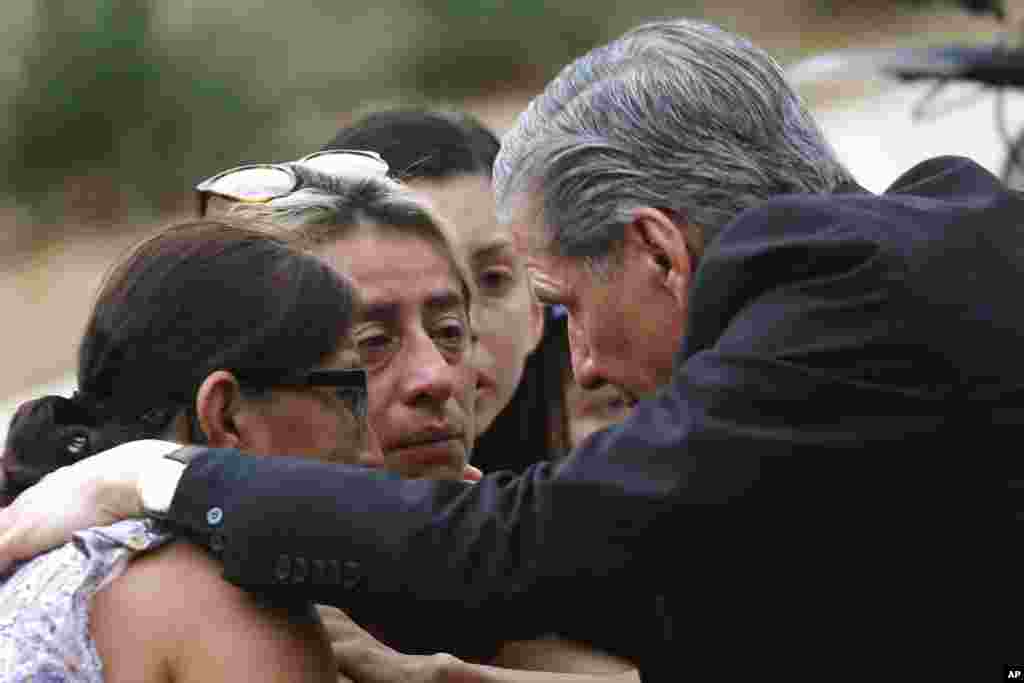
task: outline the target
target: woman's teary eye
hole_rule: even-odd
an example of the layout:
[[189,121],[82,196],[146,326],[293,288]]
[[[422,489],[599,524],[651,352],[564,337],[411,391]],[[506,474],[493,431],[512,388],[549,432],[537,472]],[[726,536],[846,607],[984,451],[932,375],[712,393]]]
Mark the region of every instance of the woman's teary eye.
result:
[[368,333],[356,338],[356,344],[358,352],[364,363],[372,363],[390,350],[393,340],[391,336],[383,333]]

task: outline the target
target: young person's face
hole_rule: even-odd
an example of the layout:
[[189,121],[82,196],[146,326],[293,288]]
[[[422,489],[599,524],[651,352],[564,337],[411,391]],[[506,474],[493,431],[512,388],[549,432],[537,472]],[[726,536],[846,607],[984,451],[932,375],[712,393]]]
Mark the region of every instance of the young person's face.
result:
[[321,250],[327,262],[353,280],[363,303],[353,331],[355,344],[369,377],[369,423],[380,442],[384,467],[403,476],[461,479],[475,438],[474,393],[477,375],[472,363],[473,348],[465,300],[457,277],[440,251],[441,247],[417,236],[393,234],[370,226]]
[[543,323],[542,311],[531,291],[521,258],[514,247],[510,228],[497,224],[490,179],[483,175],[467,175],[441,180],[412,180],[410,186],[425,195],[454,228],[476,285],[472,314],[473,324],[479,338],[474,361],[479,372],[477,385],[476,408],[478,431],[484,432],[508,404],[520,382],[527,357],[539,341]]

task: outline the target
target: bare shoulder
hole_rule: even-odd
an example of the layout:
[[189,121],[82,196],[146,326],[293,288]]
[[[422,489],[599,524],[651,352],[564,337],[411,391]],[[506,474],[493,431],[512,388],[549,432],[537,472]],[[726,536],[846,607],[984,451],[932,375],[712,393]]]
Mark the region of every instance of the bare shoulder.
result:
[[154,681],[172,680],[172,665],[181,635],[192,617],[184,606],[189,602],[183,599],[188,590],[194,595],[215,592],[213,567],[186,543],[174,543],[139,557],[130,563],[121,574],[95,595],[90,614],[90,632],[104,666],[105,679],[113,683],[123,680]]
[[114,617],[122,627],[131,623],[157,628],[165,636],[172,635],[176,626],[200,621],[199,615],[210,610],[229,609],[232,603],[244,598],[242,591],[221,579],[218,565],[200,550],[185,542],[174,542],[169,545],[135,559],[122,574],[97,595],[93,611],[94,621],[101,616]]
[[158,615],[174,614],[183,618],[196,618],[197,614],[211,610],[229,608],[233,603],[247,600],[247,593],[221,578],[221,567],[205,552],[189,542],[177,541],[154,552],[144,555],[135,561],[120,579],[120,591],[135,604],[134,609],[139,609],[138,599],[145,598],[148,609],[144,609],[144,613],[154,612]]
[[335,674],[329,646],[320,621],[304,612],[265,606],[259,599],[222,579],[220,566],[203,551],[186,542],[177,542],[137,559],[97,597],[93,609],[91,629],[110,682],[122,680],[154,681],[227,680],[243,673],[237,680],[334,680]]

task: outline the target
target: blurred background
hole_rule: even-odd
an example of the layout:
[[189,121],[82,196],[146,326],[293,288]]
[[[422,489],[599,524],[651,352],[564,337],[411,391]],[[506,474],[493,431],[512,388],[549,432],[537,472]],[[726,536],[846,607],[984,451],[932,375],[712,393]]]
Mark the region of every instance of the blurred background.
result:
[[[501,132],[553,74],[571,58],[649,18],[684,15],[704,18],[751,37],[785,64],[834,49],[925,45],[992,40],[1000,26],[990,17],[968,14],[954,2],[919,0],[722,0],[717,1],[597,0],[379,0],[369,3],[340,0],[295,0],[285,3],[238,0],[4,0],[0,25],[0,110],[6,123],[0,131],[0,305],[7,321],[1,338],[0,419],[7,404],[52,388],[65,390],[93,293],[106,267],[139,236],[192,211],[190,186],[214,172],[246,162],[293,159],[326,143],[338,127],[367,110],[397,104],[424,103],[462,107],[475,113]],[[879,191],[915,161],[941,153],[967,154],[996,170],[1003,155],[992,126],[992,106],[980,101],[928,122],[913,123],[909,114],[922,89],[879,79],[869,73],[840,79],[812,78],[800,86],[840,153],[869,189]]]

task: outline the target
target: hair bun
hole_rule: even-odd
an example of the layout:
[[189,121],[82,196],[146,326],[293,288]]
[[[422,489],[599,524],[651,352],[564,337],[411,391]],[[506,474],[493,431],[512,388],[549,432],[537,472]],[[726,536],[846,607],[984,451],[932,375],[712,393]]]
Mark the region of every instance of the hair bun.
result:
[[94,419],[90,412],[77,402],[60,396],[47,396],[21,404],[12,416],[0,466],[0,482],[5,500],[1,503],[5,505],[19,493],[35,483],[47,474],[63,466],[77,461],[93,453]]

